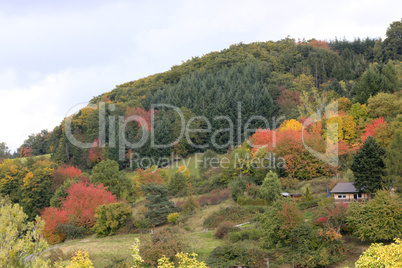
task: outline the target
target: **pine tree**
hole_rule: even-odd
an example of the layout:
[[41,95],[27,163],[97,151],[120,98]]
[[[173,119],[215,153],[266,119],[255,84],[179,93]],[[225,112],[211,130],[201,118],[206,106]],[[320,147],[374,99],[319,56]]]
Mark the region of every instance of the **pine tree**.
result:
[[395,187],[398,192],[402,192],[402,161],[401,163],[402,155],[402,146],[401,148],[402,140],[402,131],[399,131],[394,134],[394,137],[391,142],[387,150],[385,159],[386,171],[385,169],[386,174],[383,179],[385,184],[386,183],[389,188]]
[[147,185],[142,185],[142,191],[147,195],[146,200],[150,202],[145,205],[148,209],[146,216],[150,221],[153,226],[158,226],[163,224],[167,222],[167,217],[169,214],[178,211],[175,207],[173,202],[168,200],[168,191],[166,187],[162,185],[149,184]]
[[371,193],[375,192],[377,190],[382,188],[382,177],[384,173],[385,164],[382,158],[385,154],[385,150],[381,147],[373,137],[369,136],[367,139],[354,156],[351,168],[354,174],[355,178],[354,186],[364,192]]

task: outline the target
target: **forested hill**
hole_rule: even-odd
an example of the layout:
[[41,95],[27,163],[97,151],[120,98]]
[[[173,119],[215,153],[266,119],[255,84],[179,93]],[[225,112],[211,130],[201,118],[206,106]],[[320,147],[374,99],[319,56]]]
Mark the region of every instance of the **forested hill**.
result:
[[[234,123],[234,127],[243,126],[251,116],[261,116],[268,119],[281,115],[288,119],[303,119],[323,104],[323,100],[328,101],[346,97],[354,103],[365,104],[369,98],[380,92],[393,93],[401,91],[402,55],[401,27],[402,23],[398,21],[391,24],[386,33],[387,37],[384,41],[374,39],[336,40],[328,42],[313,40],[297,42],[293,39],[288,38],[275,42],[271,41],[246,44],[236,44],[219,52],[212,52],[202,57],[195,57],[165,72],[120,85],[111,91],[94,98],[90,102],[93,107],[86,107],[71,118],[72,133],[77,140],[88,143],[93,143],[93,148],[80,149],[69,142],[64,131],[64,122],[50,133],[44,132],[30,136],[22,146],[20,154],[39,155],[51,152],[53,160],[79,166],[85,169],[89,169],[104,158],[118,160],[121,168],[128,166],[128,160],[121,161],[122,150],[118,146],[121,137],[116,133],[107,132],[101,148],[97,148],[99,136],[99,110],[92,108],[99,104],[106,105],[105,118],[116,117],[114,122],[106,120],[105,130],[110,130],[109,123],[114,124],[116,130],[121,129],[116,116],[140,115],[150,123],[150,109],[152,104],[159,103],[171,104],[181,108],[186,120],[197,115],[211,120],[211,132],[191,135],[192,141],[196,144],[208,144],[210,148],[222,153],[230,149],[224,146],[233,138],[236,145],[244,141],[243,130],[231,137],[229,132],[221,132],[211,138],[212,132],[229,127],[229,120],[212,120],[215,116],[226,116]],[[155,141],[160,144],[174,141],[179,134],[180,119],[173,111],[160,109],[154,120]],[[162,149],[152,147],[148,138],[144,146],[135,151],[142,156],[169,156],[172,152],[181,157],[204,149],[191,147],[184,138],[175,147]],[[129,142],[137,142],[141,137],[138,126],[133,123],[126,126],[124,136]],[[260,120],[254,120],[249,124],[249,129],[267,126]],[[196,119],[192,124],[193,128],[206,128],[205,122]],[[218,147],[210,147],[212,138],[217,141]],[[238,120],[239,108],[237,103],[241,103],[241,119]],[[129,148],[125,148],[123,154],[130,153]],[[106,108],[113,103],[113,109]]]
[[[251,61],[265,62],[270,72],[283,73],[288,73],[294,76],[302,74],[314,75],[316,87],[331,78],[345,81],[354,80],[360,77],[370,62],[374,61],[375,57],[373,52],[376,40],[368,38],[364,40],[357,39],[352,42],[336,40],[329,43],[314,40],[301,42],[297,42],[293,39],[287,38],[276,42],[271,41],[246,44],[240,43],[218,52],[212,52],[202,57],[195,57],[178,66],[173,66],[169,71],[120,85],[110,92],[101,95],[93,99],[92,103],[108,99],[114,102],[123,102],[129,105],[138,105],[138,101],[142,96],[152,94],[169,85],[175,85],[183,78],[194,72],[213,73],[223,68],[228,68]],[[377,51],[377,62],[380,57]]]

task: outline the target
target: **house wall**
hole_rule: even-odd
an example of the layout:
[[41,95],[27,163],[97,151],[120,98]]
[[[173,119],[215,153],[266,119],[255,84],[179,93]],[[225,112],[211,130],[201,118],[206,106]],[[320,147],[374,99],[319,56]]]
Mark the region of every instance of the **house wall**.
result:
[[[340,198],[338,198],[338,195],[340,194],[334,194],[334,197],[335,201],[342,202],[342,201],[349,202],[354,199],[354,193],[345,193],[341,195],[346,195],[346,199]],[[358,200],[366,199],[369,199],[369,195],[366,193],[362,193],[362,198]]]

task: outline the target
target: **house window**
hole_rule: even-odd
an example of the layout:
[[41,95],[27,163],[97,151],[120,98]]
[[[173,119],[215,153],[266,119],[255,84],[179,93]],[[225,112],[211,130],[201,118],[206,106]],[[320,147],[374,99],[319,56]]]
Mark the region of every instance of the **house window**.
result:
[[346,199],[346,194],[338,194],[338,199]]
[[361,199],[362,198],[362,194],[360,193],[355,193],[354,195],[354,199]]

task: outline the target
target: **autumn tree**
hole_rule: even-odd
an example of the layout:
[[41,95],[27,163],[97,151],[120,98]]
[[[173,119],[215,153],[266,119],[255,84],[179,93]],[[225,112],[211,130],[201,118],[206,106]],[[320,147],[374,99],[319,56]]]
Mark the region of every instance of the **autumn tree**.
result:
[[362,254],[359,258],[355,264],[355,267],[360,268],[385,267],[402,267],[402,260],[400,257],[402,253],[402,242],[399,238],[395,238],[395,242],[388,245],[384,245],[383,243],[375,243],[371,244],[369,248],[364,252]]
[[52,188],[54,191],[62,185],[66,180],[76,178],[82,174],[82,171],[77,167],[71,166],[63,163],[55,169],[53,173],[52,184]]
[[50,200],[53,194],[52,187],[52,182],[53,172],[56,165],[48,160],[46,160],[35,162],[23,179],[20,187],[21,195],[21,199],[20,203],[24,209],[30,220],[34,220],[35,216],[39,214],[39,210],[50,205]]
[[72,185],[67,191],[68,195],[62,205],[62,210],[67,212],[70,218],[74,219],[76,225],[88,228],[93,226],[95,223],[95,211],[98,206],[106,204],[113,203],[117,201],[114,195],[105,189],[107,188],[101,184],[95,185],[82,182],[77,182]]
[[23,166],[20,161],[16,160],[11,160],[7,159],[2,163],[0,163],[0,195],[8,196],[13,203],[19,203],[22,198],[22,193],[20,187],[23,180],[29,171],[28,171],[27,167]]
[[[25,266],[42,267],[46,267],[47,263],[43,259],[42,254],[48,247],[48,245],[42,237],[42,232],[44,227],[44,223],[38,216],[35,220],[35,222],[27,222],[28,216],[23,211],[19,204],[13,204],[4,198],[0,197],[0,261],[0,267],[20,267],[25,260]],[[32,258],[26,258],[31,254]]]
[[364,129],[364,132],[361,138],[363,142],[370,136],[371,136],[376,139],[376,140],[383,148],[387,147],[390,142],[392,134],[392,131],[388,124],[384,119],[384,118],[381,117],[376,119],[371,123],[366,125]]

